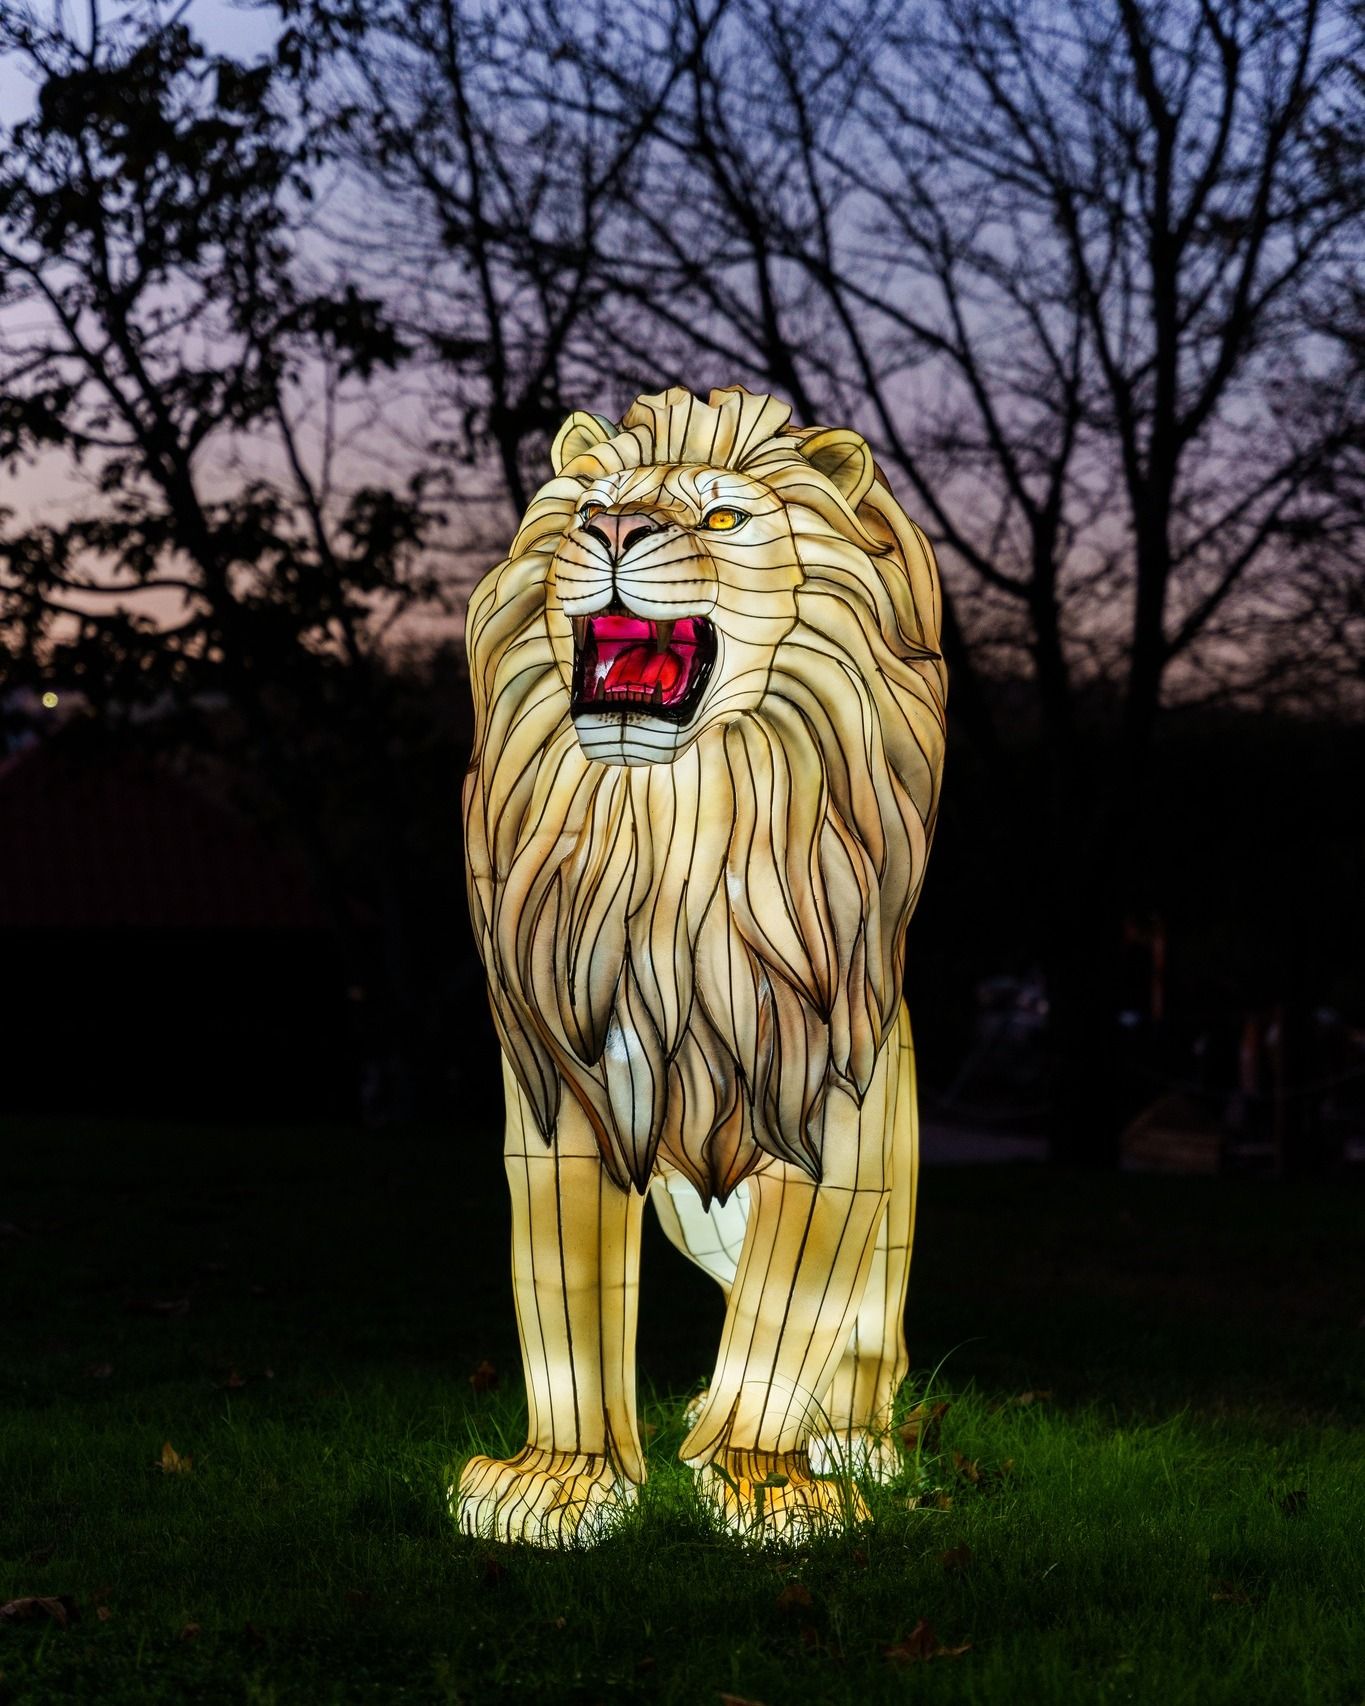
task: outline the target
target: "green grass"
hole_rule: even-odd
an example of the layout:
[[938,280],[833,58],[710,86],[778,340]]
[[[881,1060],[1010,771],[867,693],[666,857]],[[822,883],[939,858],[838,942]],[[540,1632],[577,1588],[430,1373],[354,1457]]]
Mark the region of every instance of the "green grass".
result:
[[[81,1620],[0,1626],[0,1701],[715,1701],[724,1693],[764,1702],[1324,1702],[1365,1702],[1365,1284],[1360,1198],[1341,1186],[1056,1176],[1030,1169],[940,1171],[926,1176],[911,1305],[912,1353],[950,1402],[938,1453],[919,1464],[928,1499],[911,1509],[906,1486],[874,1493],[875,1529],[792,1556],[750,1552],[708,1533],[676,1462],[682,1397],[704,1377],[720,1323],[719,1297],[655,1236],[647,1246],[642,1336],[652,1477],[632,1526],[592,1553],[557,1555],[490,1547],[453,1534],[441,1494],[470,1449],[519,1445],[522,1422],[495,1138],[10,1125],[1,1240],[0,1602],[21,1594],[73,1595]],[[914,1664],[886,1657],[924,1619],[959,1655]],[[165,1441],[194,1458],[189,1475],[154,1468]],[[486,1358],[502,1373],[497,1389],[476,1393],[467,1376]]]

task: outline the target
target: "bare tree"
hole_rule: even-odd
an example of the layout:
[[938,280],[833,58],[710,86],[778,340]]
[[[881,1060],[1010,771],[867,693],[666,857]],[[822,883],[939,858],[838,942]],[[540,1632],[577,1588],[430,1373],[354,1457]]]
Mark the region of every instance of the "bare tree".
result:
[[[1317,333],[1359,233],[1360,179],[1341,163],[1363,21],[1343,0],[1122,0],[1113,8],[1037,0],[651,0],[635,8],[450,4],[383,6],[346,38],[353,161],[377,176],[418,237],[414,262],[453,284],[454,328],[437,318],[431,342],[496,439],[508,490],[520,500],[527,449],[564,403],[612,406],[636,388],[743,380],[785,392],[806,419],[862,426],[939,546],[948,578],[944,634],[958,725],[993,771],[1003,833],[996,854],[1041,898],[1058,1072],[1060,1148],[1077,1159],[1112,1156],[1114,1015],[1121,918],[1146,900],[1147,776],[1162,708],[1216,694],[1269,692],[1302,654],[1302,597],[1286,597],[1298,539],[1324,524],[1324,492],[1360,425],[1347,410],[1290,408],[1322,360]],[[1043,776],[1020,762],[1021,681],[1028,683],[1022,717],[1046,755]],[[409,292],[413,327],[432,312],[431,299]]]
[[[628,245],[646,141],[681,68],[659,48],[658,23],[616,7],[533,0],[527,5],[472,6],[453,0],[388,0],[362,9],[328,0],[287,0],[284,52],[294,66],[302,97],[337,159],[355,174],[337,218],[350,261],[367,272],[440,377],[427,388],[413,449],[483,473],[492,459],[500,496],[518,513],[539,482],[545,439],[576,400],[602,386],[585,329],[604,313],[602,255]],[[595,80],[593,63],[568,45],[579,35],[606,45],[625,94]],[[462,497],[487,495],[465,483]]]
[[[1340,87],[1346,19],[1314,3],[1230,7],[1126,0],[1114,9],[966,1],[890,22],[873,63],[864,63],[854,122],[823,123],[803,88],[801,44],[776,6],[761,21],[795,121],[785,139],[802,163],[808,227],[788,230],[787,253],[820,288],[842,336],[833,362],[859,374],[882,449],[918,489],[945,552],[960,605],[979,597],[1027,650],[1049,765],[1039,822],[1049,896],[1045,950],[1058,1046],[1060,1145],[1075,1158],[1107,1148],[1118,914],[1141,901],[1148,822],[1143,787],[1162,696],[1193,692],[1218,673],[1231,611],[1273,619],[1275,585],[1290,564],[1284,537],[1315,508],[1312,480],[1341,450],[1341,422],[1287,423],[1272,406],[1285,370],[1309,363],[1310,308],[1341,256],[1360,205],[1323,160]],[[1284,629],[1252,647],[1271,666],[1297,637]],[[959,682],[972,670],[970,642],[952,661]],[[850,17],[840,37],[852,52],[860,30]]]
[[[1058,1152],[1082,1161],[1114,1154],[1117,981],[1121,917],[1145,904],[1145,858],[1162,829],[1148,818],[1145,783],[1160,709],[1233,684],[1243,696],[1271,684],[1304,642],[1284,583],[1294,575],[1293,540],[1322,517],[1322,488],[1360,427],[1348,408],[1292,413],[1281,402],[1318,359],[1313,328],[1359,234],[1360,183],[1339,169],[1340,130],[1359,18],[1312,1],[1237,7],[1127,0],[1114,9],[971,0],[921,9],[759,4],[678,8],[688,92],[662,115],[658,173],[704,187],[679,198],[664,230],[654,202],[638,209],[662,249],[613,261],[638,316],[725,330],[735,353],[813,418],[853,418],[917,495],[949,573],[945,644],[961,721],[996,772],[1004,857],[1020,863],[1043,900],[1041,946],[1052,1000]],[[991,693],[992,670],[1017,675],[1024,663],[1047,772],[1021,774],[1008,722],[1017,705]]]

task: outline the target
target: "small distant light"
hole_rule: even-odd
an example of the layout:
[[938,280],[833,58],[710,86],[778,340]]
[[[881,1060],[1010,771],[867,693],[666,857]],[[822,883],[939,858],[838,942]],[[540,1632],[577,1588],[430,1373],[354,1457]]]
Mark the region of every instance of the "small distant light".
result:
[[41,702],[44,708],[51,710],[56,708],[59,703],[59,696],[56,692],[48,691],[42,694]]

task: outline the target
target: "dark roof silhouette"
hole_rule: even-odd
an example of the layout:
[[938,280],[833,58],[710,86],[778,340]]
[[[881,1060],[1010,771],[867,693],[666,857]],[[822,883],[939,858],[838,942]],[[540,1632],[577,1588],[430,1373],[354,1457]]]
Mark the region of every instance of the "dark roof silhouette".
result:
[[0,928],[152,927],[198,929],[291,928],[327,929],[328,923],[299,863],[225,805],[145,756],[87,727],[73,726],[0,762]]

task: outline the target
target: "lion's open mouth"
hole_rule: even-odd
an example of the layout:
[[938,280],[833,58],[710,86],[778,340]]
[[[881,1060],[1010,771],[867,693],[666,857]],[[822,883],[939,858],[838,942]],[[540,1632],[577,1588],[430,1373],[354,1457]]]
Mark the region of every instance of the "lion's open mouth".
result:
[[697,708],[715,657],[715,637],[711,623],[701,616],[682,617],[670,622],[656,622],[620,612],[573,619],[575,657],[571,713],[596,712],[643,713],[685,723]]

